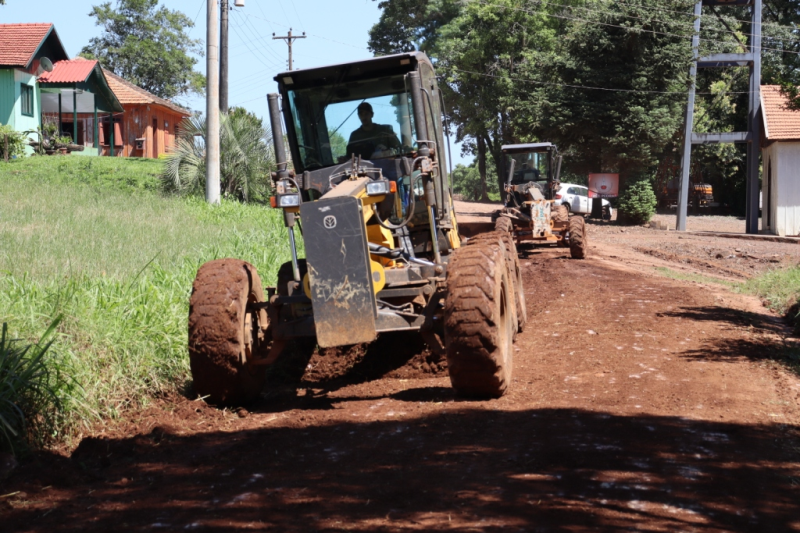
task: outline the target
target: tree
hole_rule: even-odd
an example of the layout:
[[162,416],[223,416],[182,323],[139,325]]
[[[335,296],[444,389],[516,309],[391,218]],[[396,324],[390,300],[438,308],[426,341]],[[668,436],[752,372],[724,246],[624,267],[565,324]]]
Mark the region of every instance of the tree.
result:
[[[517,85],[520,103],[515,117],[517,129],[533,123],[538,136],[556,142],[564,153],[564,169],[584,176],[590,172],[619,172],[622,181],[649,171],[657,164],[664,148],[681,128],[686,102],[691,51],[690,46],[692,0],[631,0],[624,3],[594,1],[592,9],[576,8],[563,14],[574,19],[559,38],[556,51],[534,70],[526,63],[520,70],[520,78],[530,78],[538,74],[541,81],[536,87]],[[662,9],[686,12],[686,17],[667,17]]]
[[[220,184],[223,195],[243,201],[266,201],[271,189],[270,172],[274,166],[271,135],[261,119],[241,108],[233,108],[230,114],[220,113]],[[181,194],[205,194],[205,147],[206,121],[201,116],[183,120],[179,130],[180,134],[174,150],[167,156],[161,178],[165,191]]]
[[89,16],[96,18],[96,24],[104,27],[103,35],[91,39],[89,44],[80,51],[82,56],[100,61],[104,67],[140,87],[160,97],[169,99],[191,93],[201,93],[205,86],[205,77],[193,68],[198,61],[189,54],[203,55],[202,40],[191,40],[185,30],[194,26],[193,21],[183,13],[158,6],[158,0],[118,0],[116,9],[108,2],[93,7]]

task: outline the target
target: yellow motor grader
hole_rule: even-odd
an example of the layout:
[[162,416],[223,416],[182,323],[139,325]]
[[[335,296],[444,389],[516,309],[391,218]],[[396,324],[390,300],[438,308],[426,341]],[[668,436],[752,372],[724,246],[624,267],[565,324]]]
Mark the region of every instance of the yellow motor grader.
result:
[[[363,61],[281,73],[276,76],[279,93],[267,95],[276,159],[273,206],[282,211],[292,256],[278,271],[275,286],[264,288],[254,266],[242,259],[220,259],[201,265],[193,285],[189,313],[189,353],[195,392],[216,404],[240,404],[257,399],[265,384],[265,367],[276,362],[291,339],[314,338],[320,348],[372,342],[382,333],[403,331],[420,335],[433,351],[446,355],[451,383],[460,395],[493,398],[503,395],[511,382],[513,339],[525,322],[524,294],[515,245],[509,232],[490,231],[464,242],[459,234],[444,157],[441,97],[431,61],[419,52],[374,58]],[[301,232],[306,256],[297,256],[296,231]]]

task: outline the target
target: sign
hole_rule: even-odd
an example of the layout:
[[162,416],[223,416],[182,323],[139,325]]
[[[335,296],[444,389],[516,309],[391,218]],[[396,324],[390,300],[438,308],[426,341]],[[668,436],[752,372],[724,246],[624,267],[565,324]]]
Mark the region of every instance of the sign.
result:
[[588,179],[589,197],[592,198],[598,197],[603,198],[610,198],[617,197],[619,192],[619,174],[596,173],[594,174],[589,174]]

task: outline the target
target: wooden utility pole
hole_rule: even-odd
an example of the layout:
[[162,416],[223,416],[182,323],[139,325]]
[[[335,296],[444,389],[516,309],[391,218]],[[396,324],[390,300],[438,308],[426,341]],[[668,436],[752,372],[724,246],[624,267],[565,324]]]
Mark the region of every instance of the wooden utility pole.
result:
[[291,28],[290,29],[287,36],[276,36],[273,32],[273,40],[282,39],[286,41],[288,45],[288,69],[290,72],[293,68],[292,51],[292,47],[293,41],[299,39],[306,38],[304,31],[301,36],[293,36]]
[[207,100],[206,104],[207,116],[207,132],[205,141],[206,147],[206,202],[213,204],[220,204],[220,124],[219,93],[219,51],[218,0],[207,0]]
[[219,100],[220,112],[228,112],[228,10],[228,0],[220,0],[221,13],[220,22],[220,77]]

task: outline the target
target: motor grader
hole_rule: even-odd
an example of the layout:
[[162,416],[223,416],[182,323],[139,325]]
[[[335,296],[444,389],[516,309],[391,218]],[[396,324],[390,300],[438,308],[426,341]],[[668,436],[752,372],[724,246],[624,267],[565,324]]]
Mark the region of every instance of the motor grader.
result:
[[503,161],[501,167],[509,169],[502,182],[504,194],[504,207],[493,214],[496,230],[503,232],[510,232],[514,237],[516,244],[552,244],[570,247],[571,258],[582,259],[586,257],[587,243],[586,225],[583,216],[571,216],[567,207],[563,205],[554,205],[555,194],[559,187],[562,156],[558,155],[557,145],[547,142],[501,146]]
[[[243,404],[257,398],[265,385],[265,367],[276,362],[292,339],[314,338],[320,348],[369,343],[386,331],[419,334],[432,351],[446,356],[451,383],[460,396],[499,397],[505,393],[511,381],[513,339],[525,322],[524,296],[517,253],[509,232],[491,231],[467,240],[460,237],[444,156],[441,97],[431,60],[418,51],[311,69],[287,71],[274,77],[280,93],[267,95],[277,164],[271,206],[282,211],[292,258],[279,269],[275,286],[264,288],[254,266],[242,259],[219,259],[200,266],[192,290],[189,315],[189,353],[195,393],[219,405]],[[302,235],[306,257],[298,257],[297,231]]]

